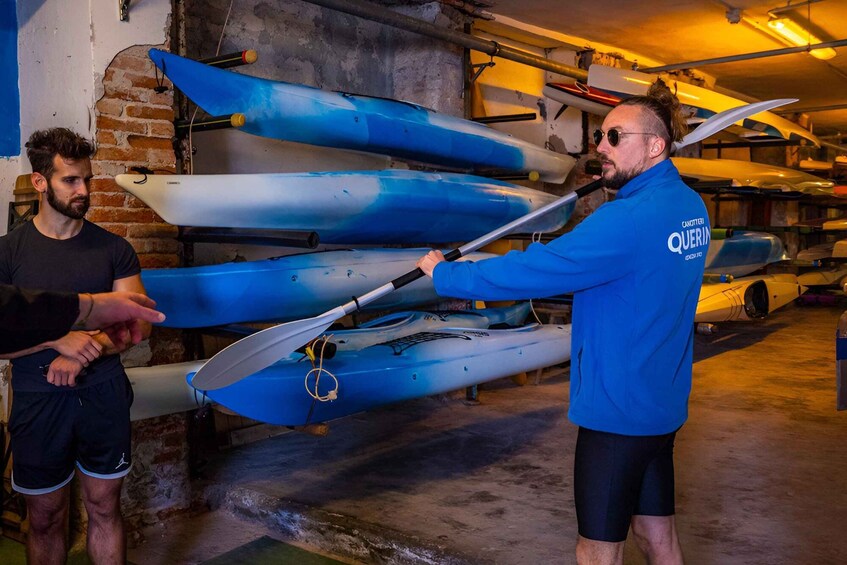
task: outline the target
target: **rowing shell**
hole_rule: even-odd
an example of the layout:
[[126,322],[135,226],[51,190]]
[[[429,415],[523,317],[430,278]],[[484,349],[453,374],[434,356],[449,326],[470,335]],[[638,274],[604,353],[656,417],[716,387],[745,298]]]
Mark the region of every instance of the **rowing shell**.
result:
[[621,98],[581,83],[547,83],[542,92],[544,96],[565,105],[596,115],[605,116],[620,102]]
[[[589,67],[588,76],[588,85],[602,90],[612,95],[626,97],[646,94],[650,86],[660,76],[677,96],[681,104],[700,109],[697,117],[706,118],[722,111],[744,105],[743,101],[711,90],[675,80],[668,75],[654,75],[626,69],[616,68],[595,64]],[[773,135],[788,139],[800,139],[808,141],[819,147],[821,142],[811,132],[784,118],[771,112],[761,112],[743,120],[737,125],[769,135]]]
[[834,182],[797,170],[760,163],[726,159],[703,159],[672,157],[672,161],[682,175],[704,180],[731,180],[734,186],[745,186],[783,191],[797,191],[812,195],[833,196]]

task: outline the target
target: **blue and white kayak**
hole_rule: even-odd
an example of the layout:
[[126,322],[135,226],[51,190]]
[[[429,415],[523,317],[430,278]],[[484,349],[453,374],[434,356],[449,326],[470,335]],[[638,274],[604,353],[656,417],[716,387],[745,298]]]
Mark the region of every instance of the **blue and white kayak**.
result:
[[[323,368],[334,375],[321,374],[317,383],[310,363],[282,361],[231,385],[205,393],[214,401],[246,417],[277,425],[303,425],[327,421],[387,404],[446,392],[508,376],[561,363],[570,359],[571,325],[545,325],[533,324],[522,328],[498,330],[463,329],[444,329],[414,334],[359,350],[339,352],[331,359],[323,361]],[[190,385],[193,373],[187,376]],[[335,398],[323,401],[316,398]]]
[[705,272],[712,274],[724,274],[736,277],[747,275],[764,267],[769,264],[789,259],[781,240],[773,234],[750,231],[734,232],[732,237],[721,239],[714,239],[710,241],[705,264]]
[[[333,331],[326,334],[336,346],[338,351],[360,350],[372,345],[402,338],[417,333],[449,328],[469,328],[486,329],[492,326],[521,326],[529,313],[531,305],[527,302],[507,307],[460,311],[411,311],[394,313],[374,319],[354,329]],[[134,400],[129,413],[133,421],[191,410],[208,403],[208,399],[186,383],[186,375],[196,372],[208,360],[200,360],[147,367],[128,368],[126,372],[134,390]],[[287,358],[292,364],[302,359],[302,355],[296,353]]]
[[247,122],[240,130],[260,136],[322,146],[371,152],[424,162],[462,168],[503,170],[527,173],[537,172],[544,181],[562,183],[576,162],[572,157],[550,151],[478,123],[440,114],[412,103],[373,97],[327,91],[312,87],[257,78],[209,66],[156,49],[151,49],[148,54],[154,63],[193,102],[211,115],[244,114]]
[[[149,206],[167,222],[175,225],[232,228],[261,228],[316,231],[322,243],[347,244],[400,243],[442,243],[472,240],[557,199],[556,195],[499,181],[469,175],[401,170],[272,174],[196,175],[146,175],[124,174],[116,176],[117,183]],[[572,202],[520,228],[526,233],[555,231],[565,225],[575,207]]]
[[[147,294],[157,302],[157,308],[168,316],[163,326],[180,328],[203,327],[242,322],[287,321],[314,316],[372,290],[415,268],[416,261],[430,250],[424,248],[406,249],[339,250],[290,255],[272,259],[187,268],[143,270],[141,275]],[[442,301],[436,293],[429,277],[424,277],[368,305],[366,309],[390,309]],[[478,260],[493,256],[486,253],[471,253],[465,260]]]

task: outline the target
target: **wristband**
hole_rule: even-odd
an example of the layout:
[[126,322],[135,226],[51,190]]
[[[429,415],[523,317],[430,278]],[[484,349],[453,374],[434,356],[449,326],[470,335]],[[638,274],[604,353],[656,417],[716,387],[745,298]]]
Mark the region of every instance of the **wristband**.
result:
[[90,301],[89,307],[87,312],[84,317],[81,318],[74,326],[75,328],[80,329],[84,329],[92,313],[94,306],[94,301],[93,296],[89,293],[82,293],[88,296]]

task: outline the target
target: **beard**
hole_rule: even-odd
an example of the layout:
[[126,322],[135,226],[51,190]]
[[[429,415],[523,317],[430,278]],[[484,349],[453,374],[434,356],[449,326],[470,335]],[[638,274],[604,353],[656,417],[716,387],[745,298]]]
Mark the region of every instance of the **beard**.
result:
[[631,180],[643,172],[644,171],[628,170],[624,170],[618,169],[614,162],[607,159],[601,159],[601,164],[610,163],[614,168],[610,176],[609,172],[603,172],[602,177],[604,181],[604,185],[607,189],[614,190],[618,190]]
[[47,181],[47,189],[46,193],[48,203],[58,212],[70,218],[78,220],[84,218],[90,206],[90,200],[89,196],[80,196],[72,199],[66,204],[60,201],[56,196],[55,192],[49,179]]

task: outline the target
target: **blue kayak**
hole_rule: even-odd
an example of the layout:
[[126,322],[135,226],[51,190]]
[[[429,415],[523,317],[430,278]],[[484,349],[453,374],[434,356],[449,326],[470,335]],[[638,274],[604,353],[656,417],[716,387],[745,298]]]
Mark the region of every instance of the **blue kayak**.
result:
[[[469,329],[441,329],[412,335],[353,351],[340,351],[334,358],[323,361],[323,368],[333,374],[321,373],[317,383],[311,363],[284,360],[231,385],[204,393],[212,400],[246,417],[277,425],[303,425],[326,421],[387,404],[451,391],[500,378],[565,362],[570,358],[571,325],[546,325],[534,324],[515,329],[491,330]],[[190,385],[194,373],[187,376]]]
[[542,181],[562,183],[576,162],[572,157],[550,151],[478,123],[440,114],[415,104],[388,99],[327,91],[318,88],[257,78],[209,66],[156,49],[150,49],[149,57],[185,95],[211,115],[245,114],[246,122],[242,130],[259,136],[322,146],[363,151],[451,167],[503,170],[527,173],[538,172]]
[[[149,206],[167,222],[175,225],[235,228],[260,228],[317,231],[323,244],[445,243],[472,240],[558,199],[557,195],[471,175],[403,170],[366,171],[270,174],[191,175],[149,175],[123,174],[116,177],[117,183]],[[575,207],[571,202],[521,227],[522,233],[549,232],[564,227]]]
[[[530,303],[524,302],[513,306],[460,311],[409,311],[392,313],[372,320],[353,329],[334,330],[326,333],[339,351],[359,350],[376,344],[398,339],[417,333],[426,332],[447,328],[471,328],[486,329],[493,326],[521,326],[530,312]],[[133,421],[191,410],[207,403],[207,399],[186,382],[186,374],[198,371],[206,360],[199,360],[146,367],[127,368],[126,372],[134,390],[134,400],[131,407],[130,416]],[[295,353],[286,359],[293,363],[303,358],[301,354]]]
[[[415,262],[430,250],[429,249],[388,249],[342,250],[297,254],[264,260],[185,268],[144,270],[141,275],[147,294],[157,302],[157,308],[168,316],[163,326],[180,328],[203,327],[242,322],[287,321],[305,318],[319,314],[372,290],[415,268]],[[443,301],[436,293],[430,278],[424,277],[368,305],[366,309],[389,309]],[[477,260],[493,256],[486,253],[473,253],[461,260]]]
[[734,232],[733,236],[725,239],[714,239],[710,241],[706,259],[705,272],[712,274],[727,274],[736,277],[747,275],[762,268],[768,264],[788,259],[781,240],[773,234],[750,231]]

